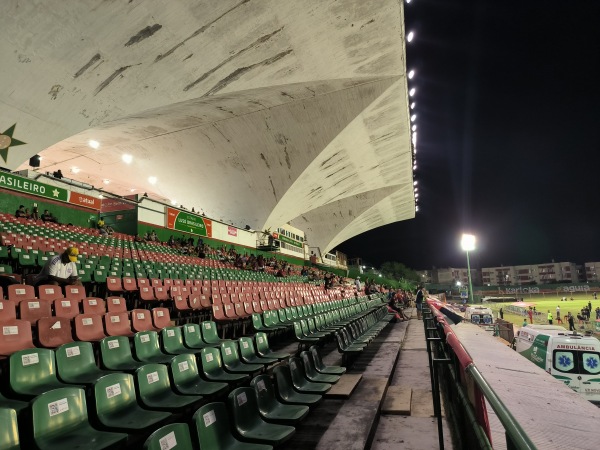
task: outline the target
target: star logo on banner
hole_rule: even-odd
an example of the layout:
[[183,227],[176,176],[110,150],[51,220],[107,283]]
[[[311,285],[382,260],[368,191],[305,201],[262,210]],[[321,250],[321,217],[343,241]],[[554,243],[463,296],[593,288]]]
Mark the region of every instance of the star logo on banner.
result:
[[7,129],[7,130],[0,134],[0,155],[6,164],[7,160],[9,147],[14,146],[23,145],[27,143],[13,138],[13,135],[16,125],[15,123],[14,125]]
[[59,190],[55,188],[52,192],[54,197],[58,197],[60,193],[60,191]]

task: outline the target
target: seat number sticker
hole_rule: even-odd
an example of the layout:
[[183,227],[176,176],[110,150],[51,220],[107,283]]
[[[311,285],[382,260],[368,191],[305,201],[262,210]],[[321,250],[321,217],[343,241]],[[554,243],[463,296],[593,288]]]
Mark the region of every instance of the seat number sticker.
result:
[[214,361],[212,360],[214,359],[212,354],[211,353],[207,353],[205,358],[207,363],[210,362]]
[[189,369],[189,365],[187,361],[183,361],[183,362],[178,363],[178,367],[180,372],[181,372],[185,371]]
[[244,341],[243,343],[242,341],[242,345],[244,349],[248,349],[249,348],[249,344],[248,343]]
[[52,288],[46,288],[45,291],[46,294],[54,294],[54,289]]
[[88,302],[90,306],[96,306],[97,304],[97,300],[91,299],[92,300],[88,300],[90,301]]
[[66,356],[69,357],[76,356],[80,355],[80,350],[79,346],[73,346],[75,347],[70,347],[66,349]]
[[120,383],[119,383],[106,387],[106,394],[107,398],[111,398],[121,394],[121,390]]
[[226,347],[224,350],[226,355],[229,356],[233,353],[232,352],[230,348]]
[[40,303],[38,302],[28,302],[28,307],[31,309],[39,309],[40,307]]
[[145,318],[145,314],[143,313],[137,313],[136,316],[138,320],[143,320]]
[[247,402],[247,397],[245,392],[243,392],[238,395],[237,394],[237,398],[238,406],[241,406]]
[[164,312],[162,311],[157,311],[157,317],[162,317],[164,316]]
[[49,403],[48,406],[49,414],[50,416],[54,416],[60,414],[69,410],[67,398],[64,398],[57,401]]
[[91,318],[83,318],[82,320],[82,324],[87,326],[88,325],[93,325],[93,319]]
[[257,387],[259,391],[262,391],[266,390],[265,382],[263,380],[259,380],[256,384]]
[[188,326],[188,332],[193,333],[195,330],[196,329],[192,326]]
[[112,340],[108,341],[108,348],[111,349],[118,348],[119,346],[120,345],[118,340]]
[[120,299],[112,299],[112,303],[115,305],[119,305],[120,303]]
[[175,447],[177,444],[175,433],[174,430],[159,440],[159,442],[160,450],[169,450]]
[[119,323],[120,321],[120,317],[118,316],[111,316],[111,323]]
[[167,330],[167,336],[170,337],[174,337],[175,335],[175,331],[173,330]]
[[4,326],[3,329],[3,335],[17,335],[18,333],[18,326]]
[[262,344],[263,342],[263,338],[261,337],[259,337],[257,338],[259,343]]
[[70,301],[66,300],[68,301],[61,301],[62,308],[63,307],[70,307],[71,305]]
[[150,385],[151,384],[160,380],[159,379],[158,372],[154,372],[147,374],[147,381]]
[[207,427],[211,425],[216,422],[216,417],[213,409],[205,414],[203,416],[205,427]]
[[25,366],[31,365],[40,363],[39,362],[39,355],[36,353],[31,353],[33,354],[22,355],[22,365]]
[[149,342],[150,340],[150,336],[147,334],[145,334],[140,336],[140,341],[143,343]]

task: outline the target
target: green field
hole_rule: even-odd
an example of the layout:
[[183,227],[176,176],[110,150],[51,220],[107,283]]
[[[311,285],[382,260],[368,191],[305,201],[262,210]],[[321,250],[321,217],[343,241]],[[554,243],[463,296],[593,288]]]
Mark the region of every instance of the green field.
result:
[[[533,305],[540,314],[534,315],[534,324],[547,324],[547,314],[549,309],[552,313],[554,318],[554,324],[557,325],[556,314],[556,307],[560,306],[562,319],[569,311],[575,318],[575,324],[578,330],[582,326],[586,329],[593,329],[593,323],[595,319],[595,313],[594,309],[600,305],[600,299],[594,300],[592,294],[576,293],[571,295],[567,295],[567,301],[561,301],[561,296],[550,297],[548,294],[536,297],[535,295],[530,298],[525,298],[523,302],[518,302]],[[522,326],[524,316],[508,312],[506,307],[515,304],[515,302],[499,303],[486,302],[485,306],[490,307],[494,312],[494,317],[498,317],[498,312],[501,306],[504,310],[504,320],[510,321],[518,326]],[[578,324],[577,316],[583,307],[587,305],[589,300],[592,304],[591,323],[587,324]],[[563,325],[568,329],[568,323],[563,321]]]

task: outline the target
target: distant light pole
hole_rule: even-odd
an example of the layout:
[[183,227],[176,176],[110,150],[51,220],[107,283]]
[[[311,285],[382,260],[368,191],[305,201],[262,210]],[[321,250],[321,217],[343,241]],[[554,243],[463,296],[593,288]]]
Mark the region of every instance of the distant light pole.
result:
[[475,249],[475,245],[476,239],[474,235],[468,234],[462,234],[461,244],[462,250],[466,251],[467,261],[468,276],[469,288],[469,295],[470,303],[472,304],[474,303],[471,273],[469,255],[469,251],[473,251]]

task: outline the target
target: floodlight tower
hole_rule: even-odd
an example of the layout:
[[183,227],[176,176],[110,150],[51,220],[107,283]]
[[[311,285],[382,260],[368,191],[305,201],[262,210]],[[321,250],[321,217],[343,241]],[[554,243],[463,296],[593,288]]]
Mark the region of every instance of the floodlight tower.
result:
[[462,250],[466,251],[467,261],[468,276],[469,288],[469,299],[471,304],[474,304],[473,295],[472,282],[470,264],[469,255],[469,251],[473,251],[475,249],[475,245],[476,239],[474,235],[468,234],[462,234],[461,244]]

